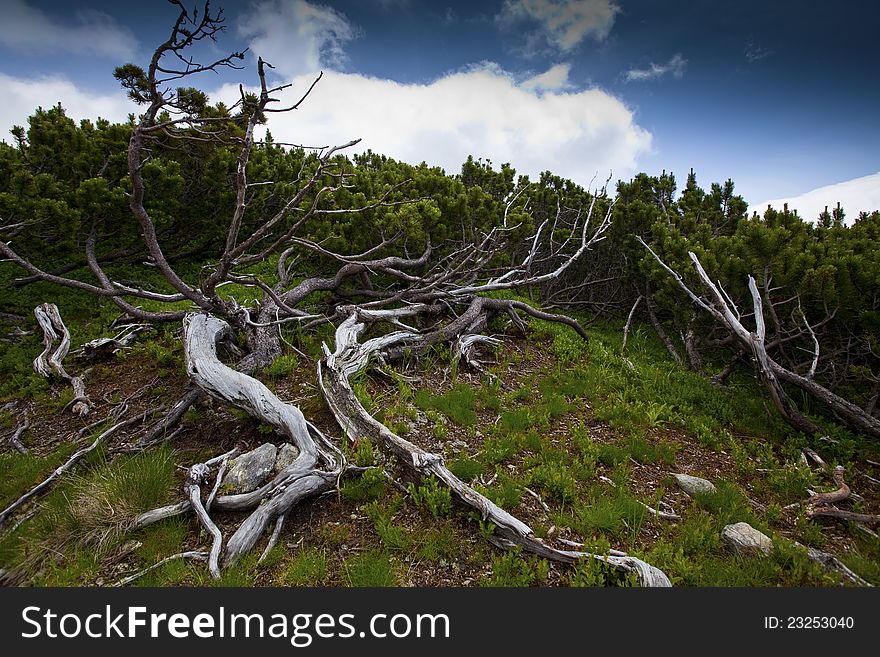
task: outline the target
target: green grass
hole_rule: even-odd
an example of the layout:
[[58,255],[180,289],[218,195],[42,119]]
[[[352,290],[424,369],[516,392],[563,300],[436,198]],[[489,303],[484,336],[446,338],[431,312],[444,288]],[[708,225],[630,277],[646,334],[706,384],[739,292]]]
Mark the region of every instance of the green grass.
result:
[[508,551],[492,559],[492,573],[481,581],[481,585],[487,587],[521,587],[538,586],[544,583],[548,578],[550,569],[548,561],[531,556],[526,556],[518,551]]
[[621,490],[597,486],[590,490],[587,495],[577,500],[568,514],[557,514],[556,519],[557,524],[568,526],[583,536],[592,536],[603,535],[617,540],[636,537],[640,528],[650,514],[636,499]]
[[693,498],[698,505],[716,517],[721,525],[726,525],[742,521],[750,524],[763,531],[764,525],[754,514],[747,498],[740,488],[734,483],[723,480],[715,480],[716,491],[712,492],[694,494]]
[[[52,491],[41,500],[36,515],[3,541],[0,551],[4,562],[21,567],[34,574],[41,585],[69,586],[87,581],[100,571],[102,559],[113,555],[130,536],[128,531],[131,521],[141,513],[166,503],[177,482],[172,452],[166,447],[150,451],[122,457],[109,464],[97,459],[90,470],[64,476]],[[160,526],[158,536],[163,534]]]
[[0,479],[0,504],[4,508],[19,497],[25,492],[45,479],[53,470],[59,466],[73,453],[75,446],[70,443],[63,443],[47,456],[37,456],[30,454],[23,455],[12,451],[0,454],[0,471],[3,475]]
[[475,410],[476,394],[473,388],[464,384],[459,384],[447,393],[440,395],[436,395],[424,389],[415,392],[414,401],[417,407],[423,410],[436,410],[460,426],[472,426],[476,424],[477,418]]
[[500,432],[505,433],[524,433],[533,425],[533,417],[529,408],[519,408],[502,412],[497,426]]
[[348,557],[343,564],[349,585],[353,587],[392,587],[397,585],[397,577],[396,572],[387,555],[375,550],[370,550]]
[[271,379],[278,379],[287,377],[292,372],[296,369],[299,364],[299,356],[293,353],[289,354],[283,354],[280,356],[262,371]]
[[458,458],[451,461],[447,464],[448,469],[457,477],[464,482],[470,482],[482,473],[483,469],[483,465],[475,460],[467,458]]
[[317,586],[322,584],[327,580],[329,572],[329,560],[325,549],[313,548],[302,548],[294,552],[288,559],[277,578],[277,584],[287,586]]

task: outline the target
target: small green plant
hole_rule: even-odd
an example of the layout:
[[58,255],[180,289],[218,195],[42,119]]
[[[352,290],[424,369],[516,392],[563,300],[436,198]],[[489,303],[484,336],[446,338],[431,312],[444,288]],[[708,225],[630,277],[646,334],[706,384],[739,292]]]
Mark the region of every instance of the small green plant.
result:
[[451,512],[452,506],[451,493],[449,489],[433,476],[427,478],[419,485],[410,485],[408,490],[413,501],[418,507],[428,510],[435,518],[447,515]]
[[813,522],[802,513],[797,516],[795,523],[795,534],[798,540],[807,545],[820,548],[825,544],[827,540],[825,535],[821,526]]
[[671,413],[671,406],[666,403],[657,403],[652,401],[647,403],[645,410],[645,415],[648,425],[652,428],[660,428],[664,426],[669,422]]
[[296,368],[299,361],[296,354],[284,354],[280,356],[274,361],[263,369],[265,375],[272,379],[277,379],[284,378],[291,374]]
[[328,571],[328,557],[324,550],[316,548],[302,548],[295,552],[279,575],[279,584],[287,586],[318,586],[327,579]]
[[374,465],[377,461],[375,450],[370,440],[366,436],[354,441],[345,440],[344,445],[344,449],[346,450],[348,459],[356,465],[360,467],[366,467]]
[[354,477],[346,479],[341,486],[340,493],[343,499],[354,502],[363,502],[376,499],[382,496],[386,486],[386,478],[381,468],[369,468],[362,473],[359,477]]
[[435,395],[426,390],[418,390],[414,396],[414,402],[419,409],[426,410],[433,410],[438,411],[457,424],[464,426],[472,426],[476,423],[477,417],[475,411],[476,394],[473,388],[465,384],[459,384],[443,395]]
[[635,573],[623,575],[603,561],[593,558],[587,558],[579,561],[573,566],[568,578],[568,585],[574,587],[638,587],[638,579]]
[[549,461],[541,464],[532,470],[530,480],[553,498],[564,504],[568,503],[574,500],[577,494],[577,480],[565,464],[557,461]]
[[496,587],[517,587],[522,588],[542,584],[549,576],[549,565],[546,560],[523,556],[519,550],[506,552],[492,560],[492,575],[482,581],[483,586]]
[[353,556],[346,559],[343,565],[349,581],[349,585],[353,587],[391,587],[397,585],[397,579],[395,571],[387,555],[374,550],[370,550]]
[[467,482],[471,481],[481,474],[483,467],[479,462],[468,458],[459,458],[453,460],[448,463],[448,467],[451,472],[462,481]]
[[522,498],[523,490],[521,485],[517,483],[515,479],[504,473],[500,473],[498,479],[497,485],[491,488],[480,488],[481,492],[488,498],[505,510],[511,510],[515,508],[519,505]]
[[497,526],[493,523],[489,521],[485,521],[477,517],[479,531],[481,536],[487,541],[491,539]]
[[520,446],[517,436],[510,434],[506,434],[499,438],[489,438],[484,441],[483,448],[480,453],[480,458],[489,465],[495,465],[511,458],[515,455]]

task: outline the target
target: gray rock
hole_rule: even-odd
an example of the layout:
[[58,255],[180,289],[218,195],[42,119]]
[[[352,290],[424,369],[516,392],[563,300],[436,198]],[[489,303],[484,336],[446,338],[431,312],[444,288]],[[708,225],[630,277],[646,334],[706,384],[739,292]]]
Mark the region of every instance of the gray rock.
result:
[[705,479],[688,475],[672,473],[680,488],[689,495],[715,492],[716,489],[713,483]]
[[721,538],[725,545],[735,554],[742,556],[753,556],[768,555],[772,548],[772,540],[767,536],[744,522],[740,522],[723,527]]
[[263,445],[230,461],[228,470],[223,479],[223,484],[225,491],[231,494],[247,493],[255,489],[266,480],[273,470],[278,450],[274,444],[264,443]]
[[278,450],[274,465],[274,472],[279,473],[293,462],[299,455],[299,449],[290,443],[284,443]]

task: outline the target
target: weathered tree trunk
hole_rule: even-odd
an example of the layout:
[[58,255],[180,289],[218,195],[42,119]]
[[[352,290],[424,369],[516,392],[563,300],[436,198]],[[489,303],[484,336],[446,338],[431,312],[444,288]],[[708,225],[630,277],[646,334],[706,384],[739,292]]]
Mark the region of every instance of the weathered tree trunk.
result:
[[299,450],[297,458],[267,484],[250,493],[217,497],[212,508],[220,510],[255,509],[229,540],[224,553],[224,565],[229,565],[255,545],[270,523],[301,501],[334,488],[345,462],[342,455],[314,426],[307,422],[301,411],[294,406],[284,403],[260,382],[221,363],[216,354],[216,341],[230,328],[225,322],[206,314],[187,315],[184,325],[185,358],[187,370],[193,381],[206,393],[244,410],[275,428],[293,442]]
[[237,365],[238,370],[245,373],[253,373],[273,363],[283,352],[278,324],[272,323],[278,320],[278,306],[268,294],[264,294],[260,308],[254,325],[247,327],[246,337],[248,353]]

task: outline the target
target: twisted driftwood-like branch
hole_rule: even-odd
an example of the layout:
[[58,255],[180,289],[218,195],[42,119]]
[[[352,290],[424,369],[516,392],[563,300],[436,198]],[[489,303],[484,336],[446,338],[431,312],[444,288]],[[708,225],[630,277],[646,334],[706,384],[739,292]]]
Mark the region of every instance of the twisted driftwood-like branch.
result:
[[[198,387],[212,396],[244,410],[264,422],[273,426],[299,448],[299,456],[270,481],[252,492],[214,497],[209,509],[221,511],[253,511],[230,538],[223,553],[223,565],[228,566],[254,547],[269,525],[301,501],[334,488],[345,464],[344,456],[306,419],[297,407],[284,403],[260,382],[223,364],[216,355],[216,343],[230,327],[224,321],[206,314],[189,314],[184,321],[185,360],[188,373]],[[194,508],[207,528],[210,518],[204,508],[198,510],[200,497],[190,484],[187,500],[142,514],[134,523],[134,527],[141,527]],[[217,547],[217,534],[210,530],[214,537],[212,559]]]
[[338,423],[351,438],[366,436],[393,453],[406,468],[421,476],[434,476],[449,488],[459,502],[478,511],[482,518],[495,526],[492,540],[498,547],[509,548],[519,547],[546,558],[565,563],[571,563],[584,558],[598,558],[624,572],[635,572],[643,586],[670,586],[669,580],[663,572],[647,563],[631,556],[595,555],[590,553],[552,548],[536,537],[530,527],[467,485],[450,472],[440,456],[428,452],[395,434],[369,414],[359,402],[350,382],[351,377],[364,369],[370,358],[395,345],[418,342],[421,338],[418,334],[406,331],[397,331],[361,343],[357,340],[366,327],[366,321],[392,320],[404,314],[408,309],[365,312],[354,308],[336,331],[334,352],[324,345],[325,357],[319,365],[319,383],[325,398]]
[[824,493],[817,493],[804,502],[805,513],[808,518],[823,517],[828,517],[871,525],[880,525],[880,515],[874,515],[854,512],[838,509],[835,504],[849,499],[854,496],[851,489],[844,480],[845,471],[843,466],[837,465],[832,474],[832,479],[838,487],[835,491]]
[[90,409],[90,403],[86,394],[83,376],[72,376],[67,373],[62,363],[70,348],[71,340],[69,331],[61,318],[60,313],[56,305],[51,303],[44,303],[34,308],[34,314],[39,325],[43,332],[43,339],[44,349],[33,362],[34,371],[47,378],[51,377],[53,372],[71,384],[73,388],[74,399],[71,403],[73,412],[80,416],[86,416]]

